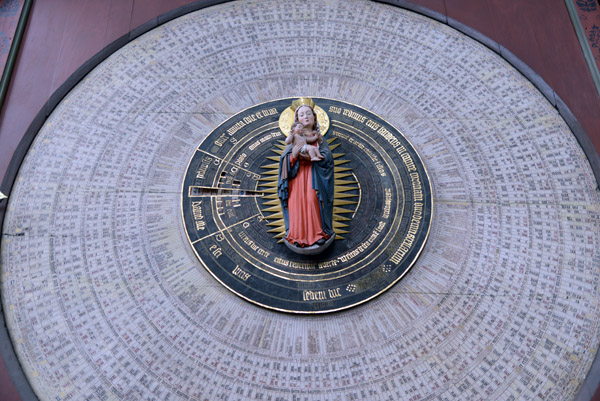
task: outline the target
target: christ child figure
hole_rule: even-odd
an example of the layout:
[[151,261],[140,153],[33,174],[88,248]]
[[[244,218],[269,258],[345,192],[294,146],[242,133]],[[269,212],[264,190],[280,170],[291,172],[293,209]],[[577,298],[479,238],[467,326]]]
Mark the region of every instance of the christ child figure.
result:
[[291,128],[290,133],[286,139],[286,144],[293,144],[292,153],[293,158],[297,159],[299,154],[308,154],[311,161],[319,161],[325,158],[320,154],[318,146],[321,142],[322,138],[316,130],[310,130],[310,128],[306,127],[300,122],[295,122]]

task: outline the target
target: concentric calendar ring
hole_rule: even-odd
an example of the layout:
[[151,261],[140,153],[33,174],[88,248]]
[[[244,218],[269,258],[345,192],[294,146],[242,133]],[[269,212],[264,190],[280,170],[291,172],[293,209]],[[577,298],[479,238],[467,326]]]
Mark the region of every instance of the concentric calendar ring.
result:
[[[3,307],[17,354],[30,382],[41,399],[291,399],[528,399],[572,400],[592,362],[599,339],[598,261],[600,204],[593,175],[579,145],[560,116],[523,76],[485,47],[444,25],[395,7],[360,0],[324,2],[265,1],[231,2],[194,12],[150,31],[110,56],[75,87],[44,124],[23,163],[6,212],[1,254]],[[266,310],[234,296],[198,265],[180,217],[181,187],[187,164],[199,143],[222,122],[253,105],[299,95],[341,100],[370,110],[401,130],[420,154],[431,178],[435,212],[429,239],[417,264],[396,286],[370,302],[342,312],[316,316],[298,316]]]

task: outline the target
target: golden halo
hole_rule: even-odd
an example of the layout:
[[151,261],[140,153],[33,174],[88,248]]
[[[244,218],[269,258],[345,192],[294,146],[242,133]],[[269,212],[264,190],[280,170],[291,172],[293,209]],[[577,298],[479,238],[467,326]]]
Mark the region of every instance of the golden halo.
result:
[[330,124],[329,118],[326,112],[320,107],[314,104],[310,98],[300,98],[293,102],[291,106],[285,109],[281,114],[279,120],[279,128],[286,137],[289,133],[294,119],[296,108],[304,104],[308,104],[312,106],[317,116],[317,118],[321,131],[321,135],[325,136]]

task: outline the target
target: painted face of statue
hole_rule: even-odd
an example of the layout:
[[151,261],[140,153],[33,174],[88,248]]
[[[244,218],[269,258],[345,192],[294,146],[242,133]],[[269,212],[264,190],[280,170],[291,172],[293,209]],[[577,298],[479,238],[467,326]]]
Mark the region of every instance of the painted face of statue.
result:
[[315,116],[311,108],[307,106],[301,106],[297,111],[297,117],[299,122],[300,122],[306,127],[312,128],[315,124]]

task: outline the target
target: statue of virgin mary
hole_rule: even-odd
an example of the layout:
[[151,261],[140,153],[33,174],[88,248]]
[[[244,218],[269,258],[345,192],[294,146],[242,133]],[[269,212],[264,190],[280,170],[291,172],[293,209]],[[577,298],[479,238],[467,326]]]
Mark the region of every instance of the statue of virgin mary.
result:
[[[335,236],[332,223],[334,192],[334,163],[332,154],[326,140],[323,140],[319,146],[319,152],[323,159],[318,161],[311,161],[308,155],[300,154],[296,160],[292,154],[292,144],[288,145],[282,154],[279,165],[278,195],[282,205],[286,231],[284,241],[289,248],[297,253],[308,254],[320,253],[331,244]],[[320,135],[320,127],[312,99],[301,98],[292,104],[292,110],[295,106],[294,122],[299,122],[312,130],[316,130]]]

